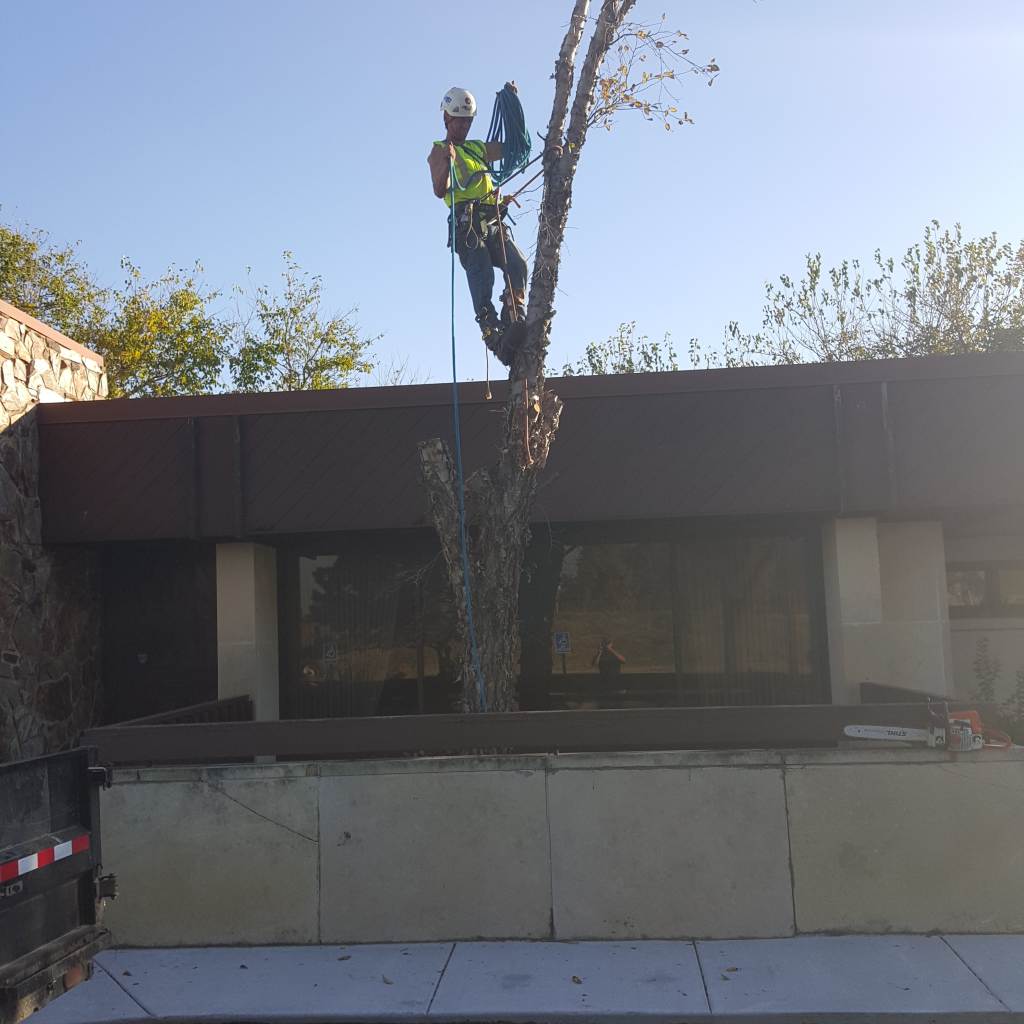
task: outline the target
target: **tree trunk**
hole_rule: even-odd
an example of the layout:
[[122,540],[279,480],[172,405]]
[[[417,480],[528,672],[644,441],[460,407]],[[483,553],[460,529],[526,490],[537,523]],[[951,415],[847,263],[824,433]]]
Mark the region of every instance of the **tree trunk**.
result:
[[563,403],[545,384],[544,373],[561,252],[576,169],[586,136],[599,68],[616,32],[635,0],[603,0],[569,113],[576,57],[587,20],[591,0],[577,0],[555,66],[555,94],[545,142],[543,194],[539,211],[537,245],[527,310],[525,341],[514,357],[496,465],[473,474],[465,483],[466,538],[469,587],[467,595],[461,545],[457,474],[448,447],[437,438],[420,444],[421,473],[459,611],[459,633],[464,653],[463,704],[466,711],[506,711],[516,709],[516,676],[520,653],[518,610],[520,578],[530,531],[530,518],[538,480],[558,427]]
[[[523,562],[530,535],[529,519],[539,471],[545,464],[550,441],[557,429],[562,402],[549,390],[542,395],[539,414],[531,414],[529,430],[532,465],[525,464],[524,404],[521,391],[516,391],[506,404],[503,434],[506,440],[495,467],[477,471],[466,482],[465,497],[470,590],[467,598],[462,557],[456,468],[446,445],[437,438],[420,444],[421,471],[456,601],[460,641],[463,652],[463,708],[468,711],[503,711],[516,709],[516,670],[519,660],[518,595]],[[469,611],[473,612],[473,631],[469,630]]]

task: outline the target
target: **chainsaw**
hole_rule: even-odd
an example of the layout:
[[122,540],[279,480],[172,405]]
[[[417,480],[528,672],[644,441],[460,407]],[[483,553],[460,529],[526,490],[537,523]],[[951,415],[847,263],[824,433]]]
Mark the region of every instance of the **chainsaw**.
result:
[[852,724],[844,727],[844,735],[851,738],[922,744],[929,748],[944,749],[957,752],[973,752],[988,748],[1008,748],[1014,744],[1008,735],[993,729],[987,729],[983,724],[979,712],[972,710],[949,712],[947,703],[928,703],[928,725],[924,729],[892,725],[862,725]]

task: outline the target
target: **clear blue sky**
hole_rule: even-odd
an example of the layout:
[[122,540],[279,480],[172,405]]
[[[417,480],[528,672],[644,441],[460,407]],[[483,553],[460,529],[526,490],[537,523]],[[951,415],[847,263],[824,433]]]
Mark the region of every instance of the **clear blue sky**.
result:
[[[531,127],[542,128],[550,111],[551,70],[571,0],[522,0],[498,7],[470,3],[213,0],[62,2],[6,4],[5,146],[0,179],[0,219],[46,228],[59,240],[82,240],[82,253],[99,276],[114,283],[123,253],[149,273],[201,259],[211,286],[231,286],[252,266],[257,282],[274,280],[283,248],[324,277],[332,311],[358,306],[364,329],[385,334],[380,351],[404,354],[432,380],[449,374],[447,257],[443,205],[431,193],[424,157],[440,126],[439,97],[453,83],[475,90],[480,103],[479,134],[485,133],[493,94],[507,78],[516,78]],[[638,0],[637,14],[656,18],[663,12],[690,35],[693,56],[716,57],[723,70],[713,88],[688,83],[683,102],[697,123],[672,135],[637,119],[591,137],[580,163],[550,360],[556,365],[630,318],[652,337],[670,330],[682,355],[690,335],[714,345],[728,319],[758,325],[764,280],[800,268],[804,252],[821,249],[826,259],[903,252],[931,217],[1009,239],[1023,238],[1024,8],[1018,0],[704,0]],[[461,377],[483,376],[483,354],[462,279],[458,283]],[[527,218],[516,233],[525,250],[533,244],[533,226]]]

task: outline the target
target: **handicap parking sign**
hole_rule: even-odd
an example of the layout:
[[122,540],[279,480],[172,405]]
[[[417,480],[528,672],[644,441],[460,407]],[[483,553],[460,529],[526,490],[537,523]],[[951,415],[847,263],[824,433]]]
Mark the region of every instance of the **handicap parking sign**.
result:
[[563,631],[553,633],[554,653],[564,655],[572,654],[571,637],[569,631]]

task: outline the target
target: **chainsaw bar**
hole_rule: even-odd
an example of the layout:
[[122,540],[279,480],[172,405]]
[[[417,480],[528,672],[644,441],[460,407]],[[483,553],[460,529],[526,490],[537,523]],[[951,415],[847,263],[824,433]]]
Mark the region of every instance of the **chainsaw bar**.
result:
[[915,743],[923,743],[929,746],[945,746],[945,740],[943,730],[933,730],[895,726],[871,725],[848,725],[844,727],[844,735],[854,738]]

